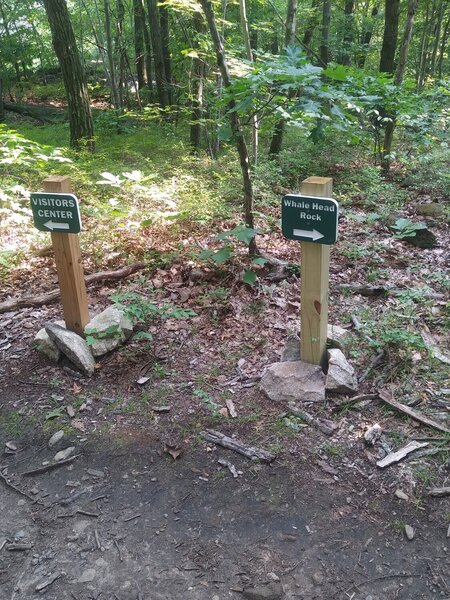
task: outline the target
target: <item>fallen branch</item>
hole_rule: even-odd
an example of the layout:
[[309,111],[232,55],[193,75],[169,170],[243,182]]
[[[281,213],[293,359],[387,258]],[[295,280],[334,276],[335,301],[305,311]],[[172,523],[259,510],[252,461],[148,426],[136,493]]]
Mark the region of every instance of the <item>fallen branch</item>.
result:
[[428,446],[428,442],[422,442],[412,441],[406,446],[402,448],[395,452],[389,454],[385,457],[376,463],[379,468],[384,468],[400,461],[411,453],[418,449]]
[[334,422],[327,419],[316,417],[305,411],[299,408],[291,402],[288,407],[290,413],[299,418],[308,424],[314,427],[323,433],[328,436],[333,434],[338,427]]
[[[408,290],[392,287],[382,287],[366,285],[352,284],[341,284],[336,286],[336,290],[341,292],[358,294],[367,297],[384,297],[391,296],[395,297],[403,294]],[[424,297],[438,300],[445,299],[445,295],[440,293],[429,291],[431,290],[421,290],[421,293]]]
[[381,389],[379,392],[379,397],[386,403],[414,419],[428,426],[443,432],[446,433],[450,433],[450,429],[446,428],[445,426],[430,418],[416,411],[408,406],[398,402],[391,397],[387,390]]
[[4,480],[5,485],[13,490],[17,493],[21,495],[34,502],[36,501],[35,498],[34,498],[25,492],[24,492],[17,487],[7,479],[7,477],[0,472],[0,479]]
[[269,463],[273,461],[276,457],[276,456],[262,449],[246,445],[236,439],[227,436],[219,432],[212,430],[203,430],[200,435],[207,441],[211,442],[234,451],[252,460],[258,460]]
[[54,124],[59,121],[49,118],[42,114],[42,111],[37,108],[34,108],[26,106],[5,101],[3,101],[3,105],[6,111],[13,112],[25,116],[30,117],[34,119],[43,124],[47,123]]
[[71,463],[75,459],[81,455],[78,454],[61,461],[48,464],[33,470],[27,471],[21,474],[24,476],[32,476],[44,473],[55,469],[59,467]]
[[[38,296],[30,297],[16,298],[10,299],[0,303],[0,314],[6,312],[18,309],[19,308],[41,306],[56,301],[60,296],[60,289],[56,289],[49,292]],[[145,267],[144,263],[140,262],[117,270],[103,271],[95,273],[85,276],[85,283],[88,285],[101,281],[114,280],[125,278],[139,270]]]
[[432,335],[425,331],[422,331],[421,335],[422,335],[423,340],[428,347],[430,354],[435,358],[441,362],[445,364],[450,365],[450,356],[442,351],[436,344],[434,339]]
[[431,496],[438,497],[442,497],[450,495],[450,487],[443,487],[441,488],[433,488],[429,490],[428,494]]

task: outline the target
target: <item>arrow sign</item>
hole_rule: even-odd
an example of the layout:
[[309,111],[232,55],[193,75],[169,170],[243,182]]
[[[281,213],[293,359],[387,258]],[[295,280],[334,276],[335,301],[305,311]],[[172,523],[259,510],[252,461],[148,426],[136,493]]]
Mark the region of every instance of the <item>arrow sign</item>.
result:
[[334,199],[315,196],[309,196],[289,194],[282,198],[282,231],[284,236],[289,239],[327,245],[335,244],[337,237],[338,215],[339,205]]
[[60,233],[64,234],[73,233],[79,233],[81,230],[81,220],[77,196],[70,193],[50,192],[35,192],[30,194],[31,205],[35,227],[40,231]]
[[69,228],[69,223],[55,222],[54,222],[50,220],[45,223],[44,222],[44,226],[53,231],[54,230],[68,230]]
[[311,230],[313,231],[298,229],[294,229],[292,234],[296,237],[304,237],[309,238],[314,241],[316,241],[324,237],[325,236],[315,229]]

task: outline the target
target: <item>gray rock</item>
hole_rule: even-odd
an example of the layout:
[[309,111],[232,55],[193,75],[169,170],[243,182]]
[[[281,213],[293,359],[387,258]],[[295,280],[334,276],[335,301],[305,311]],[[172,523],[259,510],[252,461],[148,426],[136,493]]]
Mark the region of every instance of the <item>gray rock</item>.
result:
[[85,328],[85,334],[95,340],[91,345],[91,352],[96,357],[101,356],[115,349],[130,337],[133,331],[133,323],[131,319],[124,314],[124,312],[113,306],[110,306],[91,320]]
[[440,204],[436,202],[430,202],[432,203],[418,204],[414,205],[416,213],[423,216],[427,216],[437,218],[442,217],[445,213],[445,209],[444,204]]
[[337,325],[333,325],[329,324],[327,327],[327,341],[330,347],[339,349],[344,353],[348,351],[351,344],[352,338],[352,333],[348,330],[341,327]]
[[94,373],[95,367],[95,361],[85,340],[75,333],[64,328],[54,323],[50,323],[45,326],[46,331],[50,338],[57,346],[62,353],[66,356],[85,374],[90,376]]
[[282,353],[281,362],[287,362],[300,361],[300,339],[298,335],[294,334],[290,334],[287,339],[285,346]]
[[54,457],[54,462],[59,462],[66,459],[72,454],[76,447],[72,446],[58,452]]
[[270,399],[277,402],[296,402],[300,401],[311,402],[317,402],[325,400],[325,377],[320,366],[308,364],[301,361],[289,361],[285,362],[281,362],[270,365],[261,379],[261,388]]
[[59,430],[52,435],[48,442],[49,449],[50,448],[51,448],[57,444],[63,437],[64,436],[64,432],[63,430]]
[[328,391],[345,393],[352,392],[356,392],[358,389],[358,385],[354,369],[347,360],[341,350],[337,349],[331,349],[327,351],[328,357],[328,372],[325,386]]
[[415,533],[414,528],[407,524],[404,525],[405,532],[407,539],[411,541],[412,540],[414,539]]
[[[50,338],[47,333],[44,327],[38,331],[34,339],[33,344],[36,350],[47,356],[50,360],[54,362],[58,362],[60,358],[61,354],[60,350],[56,345]],[[62,319],[54,322],[65,328],[65,323]]]
[[265,585],[257,585],[246,588],[243,590],[242,595],[249,600],[280,600],[283,595],[283,591],[281,583],[276,581],[272,581]]

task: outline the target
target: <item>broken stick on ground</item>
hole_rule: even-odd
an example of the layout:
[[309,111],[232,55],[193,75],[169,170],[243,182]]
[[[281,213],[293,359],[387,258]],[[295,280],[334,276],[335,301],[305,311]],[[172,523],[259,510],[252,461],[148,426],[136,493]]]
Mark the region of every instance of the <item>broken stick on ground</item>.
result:
[[229,437],[219,432],[207,429],[201,432],[201,435],[206,441],[214,443],[239,453],[252,460],[259,460],[263,462],[272,462],[276,457],[276,456],[262,449],[246,445],[238,440]]
[[446,433],[450,433],[450,429],[449,429],[440,423],[422,414],[406,405],[405,405],[394,400],[387,390],[381,389],[379,392],[379,397],[385,402],[394,408],[406,414],[412,418],[428,426],[443,432]]
[[299,418],[308,424],[314,427],[323,433],[328,436],[333,434],[333,432],[339,427],[335,423],[327,419],[315,417],[306,411],[300,408],[291,402],[289,405],[289,412],[295,416]]
[[428,442],[422,442],[412,441],[406,446],[402,448],[395,452],[389,454],[381,460],[377,461],[377,467],[384,468],[400,461],[408,455],[418,449],[428,446]]

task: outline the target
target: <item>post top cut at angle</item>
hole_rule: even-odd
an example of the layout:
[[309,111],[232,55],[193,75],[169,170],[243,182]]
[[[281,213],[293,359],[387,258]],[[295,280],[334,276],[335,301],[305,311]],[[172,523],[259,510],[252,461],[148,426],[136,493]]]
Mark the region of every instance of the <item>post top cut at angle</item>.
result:
[[331,198],[292,194],[288,194],[282,198],[282,231],[285,238],[294,240],[305,241],[328,245],[334,244],[337,238],[338,218],[339,207],[337,202]]
[[30,195],[34,224],[39,231],[67,233],[79,233],[81,230],[81,220],[78,201],[77,197],[71,193],[41,192],[35,192]]

